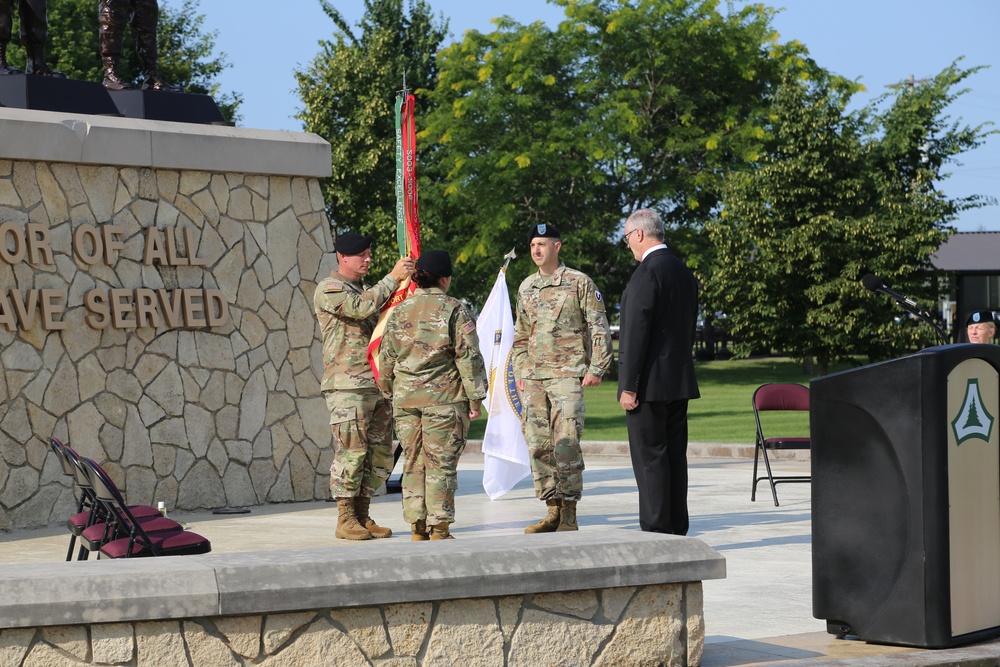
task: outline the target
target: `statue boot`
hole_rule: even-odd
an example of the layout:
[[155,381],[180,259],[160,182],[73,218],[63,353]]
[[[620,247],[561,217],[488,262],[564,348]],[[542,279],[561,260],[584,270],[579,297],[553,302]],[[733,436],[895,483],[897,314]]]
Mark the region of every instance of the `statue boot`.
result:
[[548,508],[547,516],[537,523],[525,528],[524,533],[529,534],[555,532],[560,524],[561,509],[564,502],[559,498],[550,498],[545,501]]
[[578,527],[576,511],[577,501],[563,501],[560,513],[560,519],[559,524],[555,531],[559,532],[572,531],[577,531]]
[[337,498],[338,510],[338,521],[334,536],[339,539],[356,540],[354,541],[372,539],[371,533],[358,522],[355,510],[354,498],[346,497],[344,498]]
[[445,522],[441,522],[430,527],[430,540],[437,540],[454,539],[449,530],[449,524]]
[[22,71],[9,65],[7,59],[7,51],[8,43],[2,42],[0,45],[0,76],[15,74],[21,74]]
[[369,513],[371,498],[358,495],[355,499],[355,504],[356,516],[359,524],[365,527],[373,538],[386,538],[392,536],[392,529],[380,526],[370,517]]
[[26,55],[26,60],[25,73],[40,76],[45,76],[57,78],[67,78],[65,73],[53,70],[45,63],[44,45],[40,44],[25,45]]
[[133,89],[135,86],[120,75],[117,70],[118,58],[113,56],[102,56],[102,62],[104,74],[103,85],[107,90],[117,91]]

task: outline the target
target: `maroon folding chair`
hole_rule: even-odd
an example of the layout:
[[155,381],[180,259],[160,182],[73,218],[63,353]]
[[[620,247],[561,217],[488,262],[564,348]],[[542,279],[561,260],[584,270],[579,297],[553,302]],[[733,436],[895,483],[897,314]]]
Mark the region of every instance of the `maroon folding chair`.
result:
[[[107,515],[103,505],[96,500],[90,483],[81,466],[79,455],[69,446],[54,438],[50,438],[50,446],[63,468],[64,474],[70,477],[80,490],[80,499],[75,513],[69,517],[66,525],[71,534],[71,538],[67,553],[66,560],[71,561],[77,538],[82,539],[77,560],[87,560],[89,553],[99,547],[101,541],[97,536],[99,531],[89,530],[95,525],[106,526]],[[134,505],[129,508],[138,520],[162,517],[156,507],[146,505]]]
[[[770,485],[775,506],[779,506],[776,488],[777,483],[811,482],[811,475],[794,475],[774,476],[768,454],[768,450],[810,449],[811,445],[810,436],[777,436],[765,437],[762,427],[760,413],[767,411],[809,411],[809,389],[801,384],[787,383],[773,383],[762,385],[755,390],[752,401],[756,425],[756,440],[754,457],[753,482],[751,500],[755,502],[756,488],[759,481],[768,480]],[[758,459],[762,454],[767,474],[758,477]]]
[[211,552],[211,542],[195,532],[182,529],[157,532],[146,531],[141,521],[137,520],[114,483],[100,467],[90,459],[84,458],[81,462],[88,477],[96,498],[108,511],[108,521],[117,524],[115,529],[118,535],[124,535],[101,544],[99,553],[110,558],[118,558],[202,554]]

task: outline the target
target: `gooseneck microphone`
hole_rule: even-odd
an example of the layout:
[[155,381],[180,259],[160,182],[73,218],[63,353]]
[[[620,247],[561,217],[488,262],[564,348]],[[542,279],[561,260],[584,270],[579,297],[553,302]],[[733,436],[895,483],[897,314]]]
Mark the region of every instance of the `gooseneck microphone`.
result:
[[893,298],[900,307],[930,325],[937,333],[944,344],[948,344],[948,340],[947,336],[938,324],[925,312],[921,310],[918,303],[909,297],[885,285],[882,280],[873,274],[869,273],[862,277],[862,283],[867,290],[874,292],[881,292]]
[[912,308],[919,308],[919,305],[912,299],[886,286],[883,281],[873,274],[869,273],[862,278],[862,282],[865,288],[874,292],[880,292],[886,294],[902,304],[906,304]]

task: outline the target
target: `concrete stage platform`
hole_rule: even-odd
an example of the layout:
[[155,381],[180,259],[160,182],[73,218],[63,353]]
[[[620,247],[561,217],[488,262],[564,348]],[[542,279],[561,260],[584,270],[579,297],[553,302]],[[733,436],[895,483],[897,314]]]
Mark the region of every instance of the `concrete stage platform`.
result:
[[[704,581],[705,647],[702,667],[766,665],[1000,665],[1000,641],[943,650],[908,649],[834,638],[825,632],[825,622],[812,617],[811,580],[810,488],[808,484],[785,484],[778,487],[780,507],[775,507],[765,486],[759,487],[758,501],[750,502],[752,460],[728,458],[692,458],[690,464],[691,535],[704,541],[727,559],[727,579]],[[336,505],[325,501],[253,507],[249,514],[217,515],[207,511],[170,514],[212,540],[214,553],[238,552],[323,547],[364,550],[369,543],[335,540]],[[482,457],[472,451],[461,458],[457,518],[452,531],[457,540],[474,535],[504,535],[513,540],[529,540],[522,528],[544,515],[544,505],[535,499],[528,478],[502,499],[491,502],[482,490]],[[584,498],[578,508],[581,531],[603,529],[638,530],[636,489],[628,458],[607,455],[610,446],[587,446]],[[55,562],[64,560],[69,535],[62,525],[0,534],[0,563]],[[371,515],[397,533],[387,541],[409,541],[409,526],[403,522],[398,494],[375,498]],[[808,461],[784,461],[781,470],[808,470]],[[692,451],[705,451],[706,446],[693,444]]]

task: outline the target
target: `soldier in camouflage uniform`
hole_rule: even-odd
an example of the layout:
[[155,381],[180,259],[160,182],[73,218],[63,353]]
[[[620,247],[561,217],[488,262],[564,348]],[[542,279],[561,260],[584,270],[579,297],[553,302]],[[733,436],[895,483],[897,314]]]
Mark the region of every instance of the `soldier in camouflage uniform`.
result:
[[371,263],[371,237],[346,232],[335,242],[339,268],[317,286],[314,296],[315,311],[323,334],[324,373],[322,389],[330,411],[335,450],[330,472],[331,491],[338,504],[338,522],[335,534],[340,539],[361,540],[391,535],[391,530],[378,525],[369,516],[370,499],[390,475],[393,462],[391,446],[391,405],[378,394],[372,370],[367,362],[367,348],[381,308],[413,268],[414,262],[409,258],[401,258],[390,273],[371,288],[361,282]]
[[412,541],[451,539],[449,528],[455,517],[454,499],[457,488],[457,465],[466,443],[470,420],[478,418],[486,391],[485,365],[480,353],[475,321],[460,301],[445,295],[451,283],[451,259],[445,251],[426,251],[418,258],[413,278],[419,289],[395,308],[388,319],[380,347],[378,385],[384,396],[392,398],[396,429],[406,457],[402,480],[404,519],[412,525]]
[[522,426],[529,449],[536,496],[548,506],[547,516],[536,524],[526,527],[525,533],[577,530],[576,505],[582,494],[582,475],[584,464],[580,445],[585,413],[583,387],[599,386],[612,358],[611,336],[601,294],[588,276],[561,263],[558,256],[562,244],[559,230],[550,224],[538,224],[529,231],[530,254],[539,270],[525,279],[518,289],[517,312],[512,352],[515,374],[523,405]]

